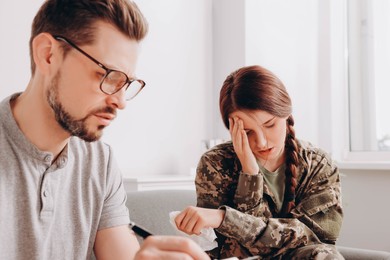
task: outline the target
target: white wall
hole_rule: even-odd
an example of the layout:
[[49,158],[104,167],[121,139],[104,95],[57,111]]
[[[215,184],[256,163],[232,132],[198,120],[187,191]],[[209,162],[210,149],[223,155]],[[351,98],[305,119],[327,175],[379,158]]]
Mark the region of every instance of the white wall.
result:
[[150,28],[150,32],[143,43],[137,74],[148,83],[142,93],[129,103],[127,107],[105,133],[104,140],[111,144],[116,152],[116,157],[126,177],[164,174],[183,175],[190,175],[191,168],[196,166],[202,151],[202,140],[211,138],[211,119],[208,114],[211,109],[211,98],[210,94],[212,70],[211,65],[212,38],[211,29],[211,2],[206,0],[192,0],[188,1],[174,0],[161,1],[157,0],[136,1],[148,20]]
[[229,74],[240,67],[245,66],[245,44],[246,40],[245,23],[245,1],[231,0],[214,0],[212,8],[213,24],[213,82],[212,103],[214,110],[212,110],[213,134],[213,138],[230,139],[229,133],[223,124],[219,108],[219,93],[222,86],[223,82]]
[[21,8],[21,1],[0,1],[0,100],[12,93],[25,90],[30,77],[30,68],[28,42],[30,37],[31,23],[34,16],[43,1],[41,0],[27,0],[23,2],[24,8]]
[[[120,112],[118,117],[105,132],[103,139],[113,146],[117,160],[125,177],[162,174],[185,175],[190,174],[191,168],[196,166],[202,150],[202,140],[211,138],[212,132],[210,113],[211,109],[211,83],[212,69],[211,64],[212,54],[211,2],[206,0],[167,0],[163,1],[155,0],[139,1],[137,3],[149,22],[150,31],[143,44],[137,71],[138,76],[146,81],[147,85],[140,95],[129,103],[125,111]],[[28,43],[32,19],[43,0],[23,1],[23,8],[20,8],[21,3],[17,1],[0,1],[0,79],[0,95],[1,99],[15,92],[24,90],[30,77]]]
[[[293,105],[293,113],[296,122],[295,129],[298,137],[315,143],[319,143],[318,120],[318,28],[318,1],[304,0],[291,2],[282,0],[248,0],[244,1],[234,0],[213,0],[213,30],[214,39],[213,43],[214,49],[213,57],[214,85],[214,97],[218,95],[223,81],[229,73],[243,66],[258,64],[271,70],[283,81],[292,99]],[[216,127],[214,132],[218,136],[226,137],[227,133],[218,113],[215,117]],[[217,98],[214,98],[214,105],[218,107]]]
[[318,132],[318,23],[318,1],[307,0],[293,1],[276,0],[272,1],[264,0],[250,0],[245,2],[246,4],[246,59],[246,65],[259,64],[269,69],[273,72],[281,79],[290,95],[293,103],[293,113],[295,121],[295,128],[298,138],[309,140],[317,145],[319,141]]
[[390,191],[389,187],[390,181],[390,170],[352,170],[340,169],[343,174],[342,181],[342,188],[344,212],[344,218],[340,237],[338,241],[339,245],[364,248],[376,250],[381,250],[390,252],[390,244],[389,240],[390,232],[390,224],[389,220],[390,209],[389,205]]

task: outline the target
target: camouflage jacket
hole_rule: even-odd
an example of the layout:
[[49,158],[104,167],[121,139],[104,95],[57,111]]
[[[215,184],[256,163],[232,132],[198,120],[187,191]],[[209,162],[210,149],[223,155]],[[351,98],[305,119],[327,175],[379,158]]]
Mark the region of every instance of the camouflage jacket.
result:
[[308,143],[298,141],[300,164],[298,168],[298,183],[296,191],[296,206],[291,212],[291,218],[278,218],[279,213],[276,208],[272,193],[263,180],[263,174],[249,175],[242,172],[240,163],[235,153],[231,142],[221,144],[208,151],[202,156],[198,165],[196,178],[197,206],[208,208],[222,208],[226,210],[224,220],[216,230],[219,246],[208,254],[213,258],[224,258],[235,256],[241,258],[256,255],[266,259],[270,258],[277,259],[299,247],[312,244],[323,243],[334,244],[339,234],[343,217],[339,174],[337,168],[326,153]]

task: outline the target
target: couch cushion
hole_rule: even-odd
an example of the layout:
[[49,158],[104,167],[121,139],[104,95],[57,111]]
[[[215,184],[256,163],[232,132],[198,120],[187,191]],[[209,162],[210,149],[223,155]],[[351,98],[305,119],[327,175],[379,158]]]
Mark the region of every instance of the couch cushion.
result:
[[175,235],[175,231],[169,222],[169,213],[172,211],[181,211],[187,206],[192,205],[196,205],[196,195],[194,190],[152,190],[150,191],[135,191],[127,193],[127,202],[126,204],[129,209],[130,217],[131,221],[132,221],[148,230],[153,234],[166,235]]

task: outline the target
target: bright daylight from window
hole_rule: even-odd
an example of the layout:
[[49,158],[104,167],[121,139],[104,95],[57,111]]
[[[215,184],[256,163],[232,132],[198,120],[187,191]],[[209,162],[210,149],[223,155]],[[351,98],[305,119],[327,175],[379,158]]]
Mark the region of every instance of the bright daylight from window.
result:
[[390,151],[390,66],[390,0],[349,0],[348,5],[348,47],[349,89],[350,119],[350,147],[351,151]]

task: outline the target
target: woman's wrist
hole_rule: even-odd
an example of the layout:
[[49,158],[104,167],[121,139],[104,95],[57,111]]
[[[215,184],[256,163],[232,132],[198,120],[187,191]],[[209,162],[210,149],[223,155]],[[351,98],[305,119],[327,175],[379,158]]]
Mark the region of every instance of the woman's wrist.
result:
[[244,168],[243,167],[242,172],[248,175],[257,175],[259,172],[259,168],[255,169]]

